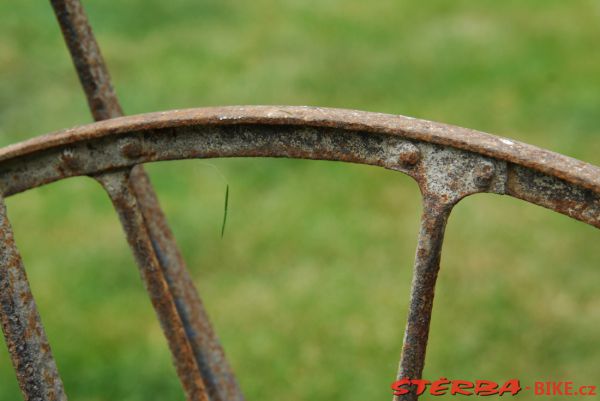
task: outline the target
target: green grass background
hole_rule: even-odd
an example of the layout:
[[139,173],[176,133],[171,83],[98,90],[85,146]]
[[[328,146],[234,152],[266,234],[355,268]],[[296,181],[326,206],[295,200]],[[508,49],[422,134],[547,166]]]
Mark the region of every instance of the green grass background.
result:
[[[599,165],[600,157],[600,3],[592,0],[447,1],[261,0],[246,2],[207,0],[84,1],[127,114],[210,105],[251,104],[319,105],[403,114],[475,128],[542,146]],[[293,160],[235,159],[160,163],[147,166],[174,231],[248,400],[388,400],[401,346],[420,208],[417,186],[405,176],[373,167]],[[520,378],[525,385],[537,380],[572,380],[577,384],[600,384],[600,259],[598,230],[541,208],[506,197],[479,194],[460,203],[450,219],[435,304],[425,377],[475,380]],[[68,394],[72,400],[183,400],[164,340],[107,197],[91,179],[75,178],[12,197],[7,202],[15,234]],[[89,122],[91,118],[49,4],[31,0],[0,0],[0,146],[51,131]],[[0,401],[21,399],[4,344],[0,344]],[[225,184],[230,184],[229,215],[224,239],[219,237]]]

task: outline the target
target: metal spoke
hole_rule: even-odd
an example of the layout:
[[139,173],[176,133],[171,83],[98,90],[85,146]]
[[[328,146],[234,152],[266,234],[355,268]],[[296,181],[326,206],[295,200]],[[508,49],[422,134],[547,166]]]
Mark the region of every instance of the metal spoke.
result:
[[[436,283],[440,267],[441,253],[446,223],[454,205],[465,197],[476,193],[487,192],[502,194],[506,193],[507,169],[506,163],[470,153],[442,147],[435,146],[421,149],[421,162],[414,174],[423,195],[423,210],[417,248],[414,265],[409,309],[397,379],[421,379],[425,361]],[[418,397],[415,386],[409,386],[407,394],[394,397],[394,401],[416,401]]]
[[[425,360],[436,282],[440,265],[441,252],[445,228],[452,206],[437,203],[436,199],[425,198],[414,267],[409,310],[403,344],[401,360],[397,379],[407,378],[414,379],[421,379]],[[402,396],[395,397],[394,400],[411,401],[417,400],[415,389],[411,387],[411,392]]]
[[[141,165],[132,168],[130,180],[137,203],[147,225],[147,229],[157,258],[175,302],[179,316],[184,325],[186,335],[194,354],[196,362],[202,373],[206,386],[212,401],[243,401],[243,396],[231,368],[225,357],[223,349],[216,336],[204,307],[189,274],[147,174]],[[83,8],[79,0],[50,0],[55,12],[87,98],[91,112],[97,121],[123,116],[123,112],[111,82],[109,73]]]
[[215,401],[243,401],[244,398],[234,375],[224,354],[223,350],[213,329],[206,311],[191,278],[171,232],[164,219],[156,217],[162,214],[157,200],[152,191],[146,190],[150,185],[146,174],[138,174],[140,166],[134,166],[132,173],[131,184],[148,229],[157,258],[165,277],[187,336],[211,399]]
[[81,3],[79,0],[50,0],[75,66],[93,116],[96,121],[119,117],[124,115],[111,82],[110,76]]
[[193,401],[209,401],[200,371],[197,365],[182,322],[177,312],[175,301],[172,296],[159,264],[146,224],[131,184],[130,170],[104,174],[96,177],[108,193],[118,215],[139,268],[141,276],[158,317],[172,353],[175,366],[188,400]]
[[67,401],[62,382],[34,301],[20,254],[16,248],[11,227],[7,217],[6,210],[2,197],[0,197],[0,319],[2,323],[2,328],[20,387],[26,401]]
[[[188,401],[245,401],[218,340],[142,163],[164,160],[221,157],[282,157],[362,163],[402,172],[417,180],[423,196],[423,210],[414,267],[409,309],[397,379],[422,379],[445,228],[452,208],[465,196],[485,192],[511,196],[545,207],[600,228],[600,167],[515,141],[468,129],[401,116],[317,107],[247,106],[179,110],[124,117],[108,71],[80,0],[50,0],[96,123],[54,133],[0,149],[0,321],[21,390],[27,401],[66,401],[66,396],[31,292],[22,260],[15,245],[3,198],[29,189],[73,176],[91,176],[103,186],[115,207],[171,352],[176,370]],[[411,386],[408,394],[394,397],[394,401],[417,401],[416,387]]]

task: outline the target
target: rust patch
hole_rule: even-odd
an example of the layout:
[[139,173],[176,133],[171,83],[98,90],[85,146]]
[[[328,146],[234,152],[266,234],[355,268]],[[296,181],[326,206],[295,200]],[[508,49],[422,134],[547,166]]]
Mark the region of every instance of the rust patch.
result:
[[6,209],[2,197],[0,197],[0,320],[2,324],[2,329],[19,385],[26,401],[42,400],[55,401],[66,401],[63,385],[36,307],[21,258],[15,246],[12,230],[6,215]]

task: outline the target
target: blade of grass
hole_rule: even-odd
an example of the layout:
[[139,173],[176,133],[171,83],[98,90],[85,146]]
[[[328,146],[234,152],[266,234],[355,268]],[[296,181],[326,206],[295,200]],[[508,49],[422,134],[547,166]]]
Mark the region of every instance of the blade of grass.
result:
[[224,203],[224,212],[221,230],[221,238],[223,238],[226,224],[228,209],[229,188],[229,187],[228,183],[226,186],[225,198]]

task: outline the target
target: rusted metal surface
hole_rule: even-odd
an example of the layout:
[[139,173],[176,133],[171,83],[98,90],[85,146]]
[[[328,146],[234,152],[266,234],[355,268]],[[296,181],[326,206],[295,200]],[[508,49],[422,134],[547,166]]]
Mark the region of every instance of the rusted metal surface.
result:
[[[418,182],[424,199],[423,215],[415,263],[409,313],[398,377],[420,378],[424,364],[436,280],[439,269],[445,223],[453,206],[464,197],[483,192],[510,195],[551,209],[600,228],[600,169],[592,165],[525,144],[479,132],[405,117],[336,109],[258,106],[194,109],[125,117],[79,127],[38,138],[0,150],[0,189],[5,196],[71,176],[82,175],[113,177],[122,175],[121,171],[146,162],[190,158],[233,157],[284,157],[341,161],[374,165],[408,174]],[[132,180],[127,177],[129,202],[137,202],[135,215],[125,216],[122,205],[118,207],[131,244],[137,245],[136,236],[143,233],[147,238],[143,254],[148,260],[140,261],[140,266],[161,262],[170,293],[162,292],[155,302],[173,294],[178,315],[158,310],[162,320],[166,315],[171,323],[179,318],[189,340],[205,329],[191,326],[184,316],[202,316],[197,322],[208,321],[202,311],[195,308],[193,287],[187,287],[188,277],[174,283],[185,270],[174,273],[169,267],[182,256],[159,235],[149,236],[153,221],[150,217],[158,206],[154,197],[147,198],[142,190],[136,190],[136,185],[149,186],[143,179]],[[397,400],[416,400],[416,394],[410,393]],[[167,228],[153,227],[154,232],[170,233]],[[214,370],[205,367],[203,373],[206,380]],[[114,199],[119,194],[103,181]],[[187,350],[177,358],[190,358]],[[196,354],[196,363],[201,367],[202,358]],[[223,383],[214,381],[216,388]],[[161,278],[148,275],[154,280]]]
[[[452,207],[451,205],[440,203],[427,198],[424,202],[418,243],[413,272],[409,309],[403,343],[399,369],[397,379],[407,378],[412,379],[421,379],[424,365],[436,283],[439,270],[442,246],[446,223]],[[418,397],[412,388],[413,392],[402,396],[394,397],[395,400],[415,401]]]
[[11,227],[6,214],[6,209],[2,197],[0,197],[0,319],[6,342],[22,393],[26,401],[66,401],[66,397],[61,379],[54,359],[32,295],[20,254],[16,248]]
[[[468,129],[406,117],[349,110],[305,107],[250,106],[179,110],[124,117],[98,46],[80,2],[76,0],[51,0],[95,119],[104,121],[54,133],[0,149],[0,312],[4,332],[22,390],[27,400],[66,400],[65,394],[31,294],[21,259],[15,247],[2,198],[35,187],[73,176],[90,175],[101,183],[111,198],[119,216],[172,353],[187,399],[206,401],[244,401],[241,392],[211,326],[142,164],[162,160],[222,157],[284,157],[351,162],[378,166],[408,174],[418,182],[423,198],[423,211],[414,268],[408,317],[397,378],[419,379],[422,375],[446,223],[454,205],[467,196],[483,192],[509,195],[553,210],[600,228],[600,168],[577,160],[515,141]],[[394,400],[413,401],[419,397],[412,392]]]
[[387,134],[414,140],[448,146],[511,162],[564,180],[570,183],[596,191],[600,188],[600,168],[578,160],[516,141],[465,128],[403,116],[332,108],[285,106],[228,106],[166,111],[117,118],[57,132],[4,148],[0,153],[0,157],[4,158],[80,140],[86,140],[108,135],[118,135],[128,131],[151,131],[155,129],[201,126],[228,125],[264,125],[332,128],[369,133]]
[[154,193],[144,189],[150,186],[146,173],[133,177],[130,181],[151,239],[155,254],[168,285],[187,337],[208,392],[210,401],[242,401],[243,397],[237,381],[225,357],[224,352],[215,334],[205,310],[178,248],[172,245],[175,241],[173,236],[163,217],[157,218],[159,214],[163,216]]
[[[400,157],[402,146],[440,146],[469,154],[477,154],[507,163],[510,174],[505,183],[505,193],[554,210],[600,228],[600,168],[571,158],[514,141],[471,130],[399,116],[345,110],[299,107],[255,106],[193,109],[154,113],[108,120],[59,132],[0,149],[0,186],[5,196],[70,176],[91,174],[153,161],[190,158],[231,157],[287,157],[342,161],[369,164],[407,172]],[[542,177],[557,183],[556,189],[562,188],[560,200],[550,190],[531,194],[536,182],[524,183],[527,174],[517,175],[516,171],[530,171],[531,180],[538,181]]]
[[209,401],[201,374],[194,358],[193,351],[187,339],[185,330],[177,312],[176,305],[164,276],[160,274],[161,268],[157,259],[153,245],[131,183],[131,170],[125,170],[99,175],[95,177],[102,185],[109,195],[118,214],[137,263],[140,269],[140,273],[169,344],[176,368],[188,400],[197,401]]
[[[190,158],[233,157],[284,157],[341,161],[374,165],[408,174],[418,182],[424,199],[423,214],[414,270],[410,307],[398,377],[420,378],[423,369],[445,224],[452,207],[464,197],[483,192],[510,195],[557,211],[600,228],[600,168],[528,145],[478,132],[399,116],[330,109],[287,107],[229,107],[175,111],[120,118],[71,129],[38,138],[0,150],[0,189],[5,196],[71,176],[88,175],[99,177],[111,195],[120,214],[129,239],[143,269],[157,271],[160,259],[165,267],[180,254],[170,252],[168,246],[158,246],[150,238],[148,224],[139,205],[149,201],[135,191],[136,182],[121,171],[146,162]],[[153,302],[163,301],[179,291],[179,300],[190,298],[185,289],[166,291],[168,278],[165,274],[165,281],[149,289],[150,294],[161,293]],[[173,311],[187,306],[175,301],[167,312],[158,312],[161,318],[168,317],[167,324],[181,320],[181,328],[189,324]],[[181,353],[174,349],[175,358],[193,371],[195,366],[189,362],[190,348]],[[410,393],[397,400],[416,400],[416,394]],[[158,280],[161,275],[148,275],[144,280]],[[154,207],[151,200],[145,209],[151,211]],[[135,239],[141,235],[144,239],[141,243]]]
[[85,92],[89,107],[96,121],[122,116],[123,112],[119,103],[108,71],[82,5],[79,0],[50,0],[76,68],[81,83]]
[[514,164],[508,164],[507,194],[520,199],[545,207],[588,223],[596,227],[600,227],[600,196],[597,191],[574,185],[562,179]]
[[[154,248],[155,256],[162,270],[154,274],[162,274],[174,299],[179,317],[184,324],[186,337],[194,353],[196,363],[202,374],[208,392],[212,401],[243,401],[243,396],[212,327],[210,321],[187,269],[149,179],[142,166],[132,167],[130,181]],[[124,115],[121,108],[108,71],[80,0],[50,0],[56,15],[85,93],[93,116],[96,121],[118,117]],[[66,162],[75,160],[67,157]],[[69,167],[74,167],[72,162]]]
[[[409,308],[398,375],[397,380],[404,378],[415,379],[421,378],[424,365],[436,283],[439,270],[445,227],[453,206],[466,196],[481,192],[504,194],[507,175],[507,162],[483,156],[437,145],[421,146],[420,161],[413,175],[419,184],[423,197],[423,210],[414,267]],[[394,399],[412,401],[417,399],[416,388],[411,388],[412,392]]]

